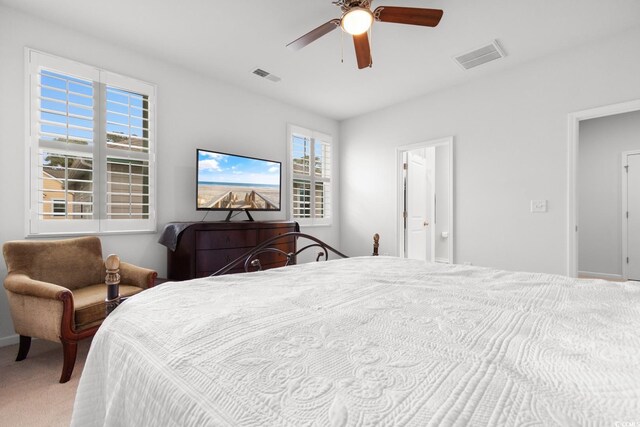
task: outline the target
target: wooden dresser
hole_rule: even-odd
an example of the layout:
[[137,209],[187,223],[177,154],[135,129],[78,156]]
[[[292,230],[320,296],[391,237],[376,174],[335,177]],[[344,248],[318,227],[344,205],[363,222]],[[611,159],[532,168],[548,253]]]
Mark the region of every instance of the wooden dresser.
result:
[[[167,271],[168,279],[173,281],[184,280],[208,276],[270,237],[293,231],[300,231],[297,222],[279,221],[239,221],[237,222],[198,222],[188,225],[179,235],[175,251],[167,248]],[[262,254],[258,257],[263,269],[283,266],[286,260],[285,255],[271,252]],[[296,241],[292,238],[275,246],[288,253],[296,250]],[[243,265],[235,269],[231,273],[244,271]]]

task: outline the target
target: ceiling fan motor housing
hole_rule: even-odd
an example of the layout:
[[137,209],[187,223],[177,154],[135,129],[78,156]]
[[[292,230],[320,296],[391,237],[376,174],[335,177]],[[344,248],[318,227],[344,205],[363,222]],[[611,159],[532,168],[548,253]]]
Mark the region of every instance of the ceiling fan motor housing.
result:
[[370,9],[371,5],[371,0],[338,0],[333,2],[333,3],[341,8],[343,12],[347,12],[353,8],[358,7],[366,9]]

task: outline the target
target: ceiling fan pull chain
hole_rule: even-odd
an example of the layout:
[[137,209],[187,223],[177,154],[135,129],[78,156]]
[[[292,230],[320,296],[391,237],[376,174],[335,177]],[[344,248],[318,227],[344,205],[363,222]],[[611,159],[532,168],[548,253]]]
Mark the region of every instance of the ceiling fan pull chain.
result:
[[341,63],[344,63],[344,31],[341,31]]
[[373,51],[373,40],[372,36],[373,30],[373,26],[371,26],[368,31],[368,35],[370,43],[370,52],[369,57],[370,61],[369,64],[369,68],[373,67],[372,66],[372,56],[371,52]]

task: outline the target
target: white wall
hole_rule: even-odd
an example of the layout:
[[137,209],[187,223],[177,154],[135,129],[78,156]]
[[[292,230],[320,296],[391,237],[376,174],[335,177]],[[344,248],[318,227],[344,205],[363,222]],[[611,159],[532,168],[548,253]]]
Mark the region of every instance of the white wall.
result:
[[640,150],[640,111],[581,121],[579,129],[578,192],[579,237],[578,268],[580,272],[605,274],[622,276],[622,229],[621,153],[625,151]]
[[[230,86],[184,69],[117,46],[84,36],[68,29],[48,23],[0,6],[0,136],[0,176],[3,211],[0,223],[0,242],[24,238],[24,210],[26,193],[24,141],[25,95],[24,46],[30,47],[158,84],[157,168],[158,172],[158,228],[160,232],[166,222],[201,220],[205,214],[195,211],[195,147],[279,160],[287,164],[287,122],[332,135],[334,144],[339,145],[337,122]],[[117,253],[123,260],[157,270],[161,276],[166,275],[166,249],[157,243],[158,234],[138,234],[134,235],[101,236],[104,254]],[[4,292],[0,295],[0,345],[14,341],[12,325]],[[338,241],[338,219],[334,218],[334,226],[314,229],[313,234],[336,246]],[[254,219],[285,219],[290,205],[284,192],[282,212],[270,214],[255,212]],[[224,213],[211,213],[207,220],[224,219]],[[0,282],[6,275],[6,265],[0,262]],[[339,190],[335,189],[334,208],[339,210]],[[339,178],[337,161],[334,168],[336,183]],[[284,190],[289,191],[284,168]]]
[[[454,195],[455,261],[506,269],[566,273],[567,241],[567,115],[572,112],[640,98],[640,27],[614,37],[570,50],[456,87],[425,96],[379,111],[345,121],[341,125],[341,228],[341,248],[350,253],[366,253],[371,234],[380,232],[381,252],[396,253],[396,176],[394,156],[396,146],[454,135],[455,139],[454,168]],[[548,199],[548,214],[533,214],[529,211],[531,199]]]

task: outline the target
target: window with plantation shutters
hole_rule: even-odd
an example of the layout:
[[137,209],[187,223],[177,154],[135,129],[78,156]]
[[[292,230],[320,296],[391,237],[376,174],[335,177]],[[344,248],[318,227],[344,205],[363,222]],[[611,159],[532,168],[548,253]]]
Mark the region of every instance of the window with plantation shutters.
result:
[[28,235],[138,231],[155,231],[154,156],[154,126],[155,86],[90,66],[28,49],[26,53],[29,66],[29,129],[28,140],[30,156],[29,179],[30,184],[28,226]]
[[302,225],[326,225],[331,224],[332,205],[331,178],[331,167],[332,163],[331,150],[331,137],[317,132],[295,126],[289,126],[289,136],[291,167],[291,203],[292,217]]

